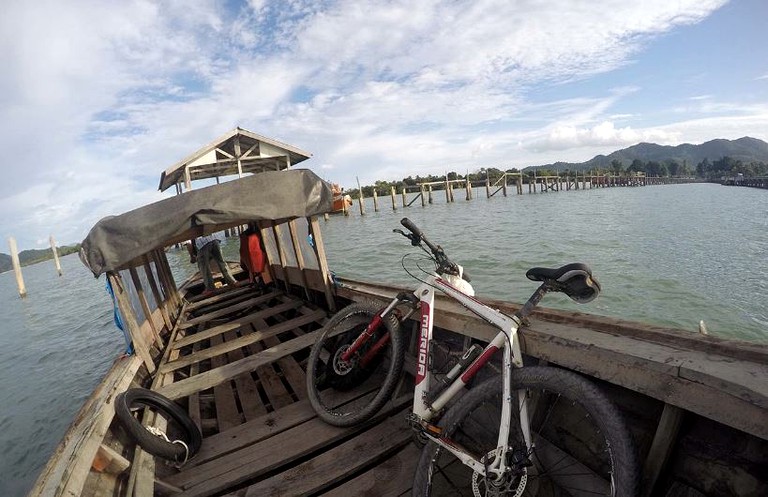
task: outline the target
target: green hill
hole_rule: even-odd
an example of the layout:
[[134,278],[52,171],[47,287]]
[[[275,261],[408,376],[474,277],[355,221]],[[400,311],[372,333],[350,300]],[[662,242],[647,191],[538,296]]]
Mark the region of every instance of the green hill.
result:
[[[19,252],[19,261],[22,266],[26,266],[52,259],[53,255],[51,249],[29,249]],[[13,269],[11,256],[4,253],[0,253],[0,273]],[[59,257],[80,251],[80,243],[75,245],[58,247]]]
[[674,161],[681,164],[686,164],[695,170],[696,166],[706,159],[712,162],[726,157],[746,163],[755,162],[768,163],[768,143],[759,139],[748,137],[743,137],[736,140],[716,139],[698,145],[688,144],[683,144],[676,146],[665,146],[652,143],[641,143],[614,152],[608,155],[598,155],[586,162],[578,163],[557,162],[552,164],[528,167],[525,171],[545,169],[552,171],[586,171],[599,168],[604,169],[610,168],[612,161],[617,160],[627,167],[636,159],[645,162],[654,161],[659,163]]

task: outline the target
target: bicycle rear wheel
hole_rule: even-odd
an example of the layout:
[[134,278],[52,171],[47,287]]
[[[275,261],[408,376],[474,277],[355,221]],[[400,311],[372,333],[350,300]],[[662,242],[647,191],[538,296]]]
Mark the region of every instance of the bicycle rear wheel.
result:
[[[617,409],[596,386],[576,374],[555,368],[541,367],[526,367],[512,371],[512,399],[513,405],[510,435],[511,461],[520,461],[519,467],[500,482],[489,482],[459,461],[455,456],[431,442],[423,449],[414,480],[412,496],[537,496],[541,497],[568,496],[576,497],[602,495],[618,497],[633,497],[637,492],[638,470],[631,438]],[[448,411],[440,424],[443,429],[443,436],[461,445],[480,460],[496,449],[501,418],[502,378],[491,378],[470,391]],[[521,432],[518,394],[521,390],[525,393],[531,426],[531,433],[534,449],[528,455]]]
[[[307,388],[309,401],[321,419],[331,425],[345,427],[363,423],[377,413],[391,397],[402,372],[405,350],[399,321],[393,313],[389,313],[373,336],[369,338],[350,360],[344,361],[341,356],[364,330],[380,310],[378,306],[368,301],[349,305],[337,313],[326,325],[320,337],[312,348],[307,365]],[[377,352],[369,354],[377,343],[382,346]],[[381,341],[388,334],[390,339]]]

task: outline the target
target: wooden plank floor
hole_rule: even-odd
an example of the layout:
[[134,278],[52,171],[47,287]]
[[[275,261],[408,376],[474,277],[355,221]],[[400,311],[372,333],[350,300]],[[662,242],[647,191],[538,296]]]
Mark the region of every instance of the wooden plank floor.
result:
[[378,496],[408,495],[419,451],[411,440],[405,416],[410,400],[407,396],[391,401],[373,421],[363,427],[342,429],[330,426],[318,419],[307,399],[305,384],[306,359],[317,332],[327,320],[326,313],[299,298],[274,291],[264,296],[246,288],[237,287],[189,305],[180,329],[185,330],[171,346],[180,353],[176,359],[160,365],[162,372],[174,372],[175,382],[157,389],[190,409],[192,417],[202,429],[204,440],[199,453],[180,470],[158,465],[158,479],[183,491],[175,494],[182,497],[216,495],[253,496],[281,495]]

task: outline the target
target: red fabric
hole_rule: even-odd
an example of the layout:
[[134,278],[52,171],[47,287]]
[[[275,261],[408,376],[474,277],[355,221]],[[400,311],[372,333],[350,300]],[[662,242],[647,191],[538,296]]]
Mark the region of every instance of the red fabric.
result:
[[264,252],[259,234],[255,232],[248,233],[244,233],[240,235],[240,255],[241,265],[246,268],[249,273],[252,281],[254,275],[258,274],[262,275],[262,278],[268,283],[271,279],[266,271],[266,255]]

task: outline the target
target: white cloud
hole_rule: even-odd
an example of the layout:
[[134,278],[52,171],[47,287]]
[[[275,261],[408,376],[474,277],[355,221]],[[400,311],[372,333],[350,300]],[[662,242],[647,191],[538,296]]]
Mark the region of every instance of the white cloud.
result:
[[680,133],[671,133],[656,129],[636,130],[628,126],[616,129],[613,122],[605,121],[589,128],[583,128],[567,125],[554,125],[547,136],[541,140],[533,142],[529,148],[535,151],[542,151],[575,149],[585,147],[603,147],[608,148],[613,147],[620,148],[640,142],[655,142],[661,144],[668,144],[675,143],[680,137]]
[[619,88],[609,92],[534,103],[529,95],[537,89],[592,77],[631,63],[654,36],[704,19],[722,4],[722,0],[651,1],[647,2],[555,0],[536,4],[487,0],[374,2],[358,0],[273,2],[252,0],[233,6],[215,1],[158,3],[142,0],[113,3],[42,0],[38,2],[9,2],[0,21],[0,59],[5,67],[0,82],[0,167],[8,180],[0,184],[0,231],[18,231],[22,219],[30,240],[46,239],[52,225],[72,235],[54,234],[65,243],[81,239],[93,220],[159,197],[155,189],[160,170],[237,125],[313,151],[319,170],[334,172],[336,181],[351,183],[358,174],[363,183],[411,174],[477,167],[485,163],[526,165],[563,159],[570,160],[601,147],[623,146],[639,140],[669,141],[688,134],[677,128],[616,126],[635,112],[617,111],[616,104],[641,88]]

